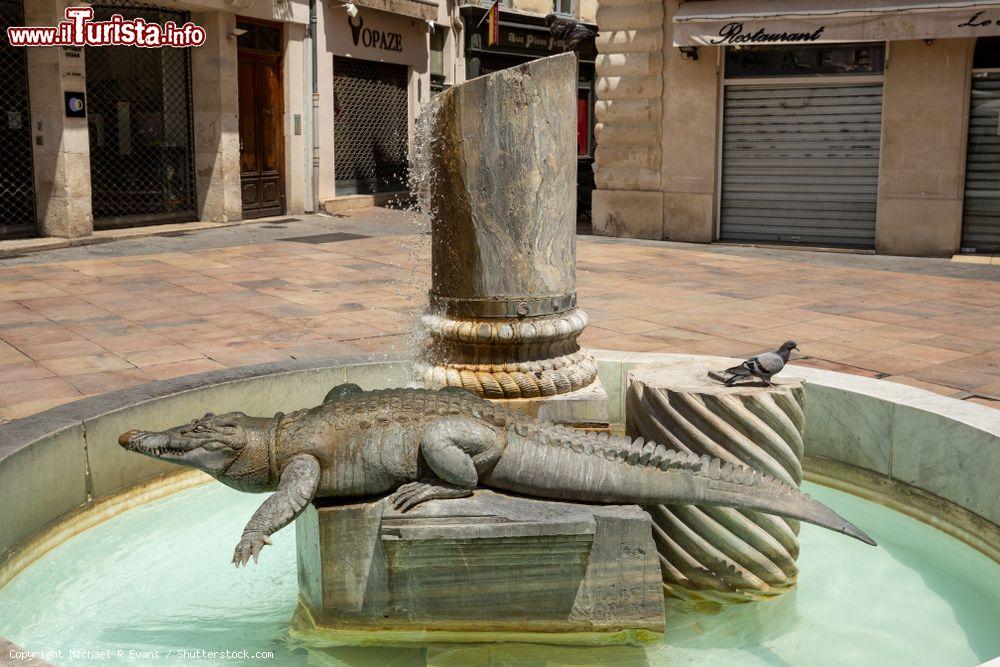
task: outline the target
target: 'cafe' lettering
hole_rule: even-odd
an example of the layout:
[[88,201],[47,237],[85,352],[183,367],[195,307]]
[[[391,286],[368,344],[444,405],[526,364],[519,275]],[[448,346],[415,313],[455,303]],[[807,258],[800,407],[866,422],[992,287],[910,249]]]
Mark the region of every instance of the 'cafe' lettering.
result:
[[367,48],[372,48],[387,51],[393,51],[398,52],[403,50],[402,43],[402,34],[389,32],[369,28],[365,28],[363,18],[357,17],[357,26],[349,16],[348,21],[351,29],[353,42],[355,46],[361,45]]

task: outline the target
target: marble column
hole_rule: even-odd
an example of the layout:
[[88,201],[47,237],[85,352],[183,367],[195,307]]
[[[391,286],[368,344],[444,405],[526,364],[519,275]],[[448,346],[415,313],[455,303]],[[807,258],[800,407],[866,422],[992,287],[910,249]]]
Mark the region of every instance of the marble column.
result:
[[419,369],[427,386],[461,386],[489,398],[533,398],[570,393],[593,384],[597,373],[596,361],[579,347],[576,339],[587,323],[586,313],[576,308],[575,253],[576,199],[576,116],[565,111],[575,108],[577,63],[572,53],[534,61],[460,84],[439,95],[423,112],[414,149],[412,176],[422,207],[432,219],[432,286],[423,323],[429,339]]
[[[701,361],[648,366],[630,373],[626,399],[626,433],[675,449],[747,466],[797,487],[802,481],[804,387],[800,380],[782,380],[777,387],[751,386],[726,387],[706,375],[712,368]],[[798,554],[798,522],[760,512],[708,506],[673,505],[646,508],[654,520],[654,537],[660,557],[665,591],[674,597],[701,602],[741,602],[777,596],[794,586],[798,570],[795,561]]]

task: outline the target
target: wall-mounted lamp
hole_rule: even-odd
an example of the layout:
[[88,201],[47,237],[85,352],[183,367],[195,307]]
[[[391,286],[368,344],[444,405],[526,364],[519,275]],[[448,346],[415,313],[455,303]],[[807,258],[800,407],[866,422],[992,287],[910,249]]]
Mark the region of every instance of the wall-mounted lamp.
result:
[[347,13],[351,19],[357,17],[358,13],[358,9],[356,5],[352,3],[348,3],[345,8]]
[[698,50],[698,46],[682,46],[678,47],[683,59],[687,60],[696,61],[699,59]]
[[234,28],[228,36],[228,41],[232,42],[236,40],[241,36],[247,33],[248,30],[240,28]]

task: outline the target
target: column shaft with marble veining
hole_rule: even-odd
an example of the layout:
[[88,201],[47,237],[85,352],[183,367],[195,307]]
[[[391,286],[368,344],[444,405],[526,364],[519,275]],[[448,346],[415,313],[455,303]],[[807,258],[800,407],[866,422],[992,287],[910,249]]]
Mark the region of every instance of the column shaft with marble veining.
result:
[[411,175],[422,206],[432,219],[432,283],[429,307],[422,320],[429,339],[419,365],[424,382],[432,387],[461,386],[487,398],[528,398],[564,394],[590,385],[596,377],[596,361],[580,349],[577,340],[588,319],[576,306],[575,255],[576,205],[576,59],[572,53],[538,60],[468,81],[439,94],[421,113]]

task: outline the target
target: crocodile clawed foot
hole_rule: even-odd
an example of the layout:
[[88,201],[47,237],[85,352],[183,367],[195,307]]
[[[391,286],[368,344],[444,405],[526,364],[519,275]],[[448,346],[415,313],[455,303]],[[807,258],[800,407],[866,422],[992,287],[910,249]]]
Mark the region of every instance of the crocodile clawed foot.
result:
[[259,563],[259,556],[261,551],[265,545],[273,545],[273,541],[263,532],[255,531],[244,533],[235,549],[234,556],[232,562],[238,568],[247,564],[252,556],[255,564]]
[[439,481],[419,481],[402,485],[389,499],[395,509],[405,512],[419,504],[430,500],[466,497],[473,494],[473,490],[462,488]]

